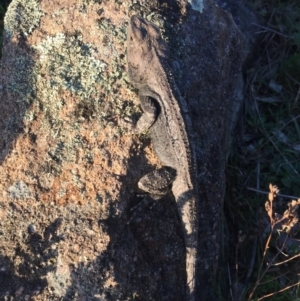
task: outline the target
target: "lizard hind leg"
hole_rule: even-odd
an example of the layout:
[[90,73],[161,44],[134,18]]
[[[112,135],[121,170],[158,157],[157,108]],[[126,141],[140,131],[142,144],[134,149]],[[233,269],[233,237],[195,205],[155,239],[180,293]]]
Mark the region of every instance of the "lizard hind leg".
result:
[[155,199],[167,194],[170,190],[170,185],[172,184],[176,177],[176,170],[170,167],[166,166],[163,167],[155,170],[147,174],[140,179],[138,183],[138,187],[146,192],[147,192]]

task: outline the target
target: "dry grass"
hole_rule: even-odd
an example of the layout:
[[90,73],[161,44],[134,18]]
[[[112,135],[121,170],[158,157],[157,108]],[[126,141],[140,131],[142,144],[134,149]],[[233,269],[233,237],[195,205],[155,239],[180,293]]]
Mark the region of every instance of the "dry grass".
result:
[[[229,161],[227,179],[227,197],[225,207],[225,213],[230,241],[228,274],[230,278],[230,300],[284,300],[300,300],[298,291],[299,279],[299,225],[297,212],[299,203],[300,189],[300,108],[299,104],[300,88],[300,55],[299,51],[300,41],[300,1],[257,0],[250,3],[261,17],[261,23],[256,26],[260,43],[255,53],[256,57],[253,63],[246,73],[247,83],[243,118],[238,128],[238,134]],[[271,192],[267,192],[268,183],[277,183],[269,186]],[[268,193],[268,200],[265,204],[264,197]],[[281,188],[281,195],[277,186]]]

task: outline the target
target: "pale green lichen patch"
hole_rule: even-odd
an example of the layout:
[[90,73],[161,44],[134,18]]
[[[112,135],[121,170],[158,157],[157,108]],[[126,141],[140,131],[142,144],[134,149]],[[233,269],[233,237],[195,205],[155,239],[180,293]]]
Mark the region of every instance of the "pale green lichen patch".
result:
[[[89,111],[90,115],[100,109],[98,105],[101,101],[100,97],[96,100],[99,90],[99,86],[104,81],[102,72],[106,69],[106,65],[103,61],[95,59],[94,55],[98,52],[93,46],[82,42],[81,36],[73,36],[69,37],[59,32],[56,36],[47,38],[36,46],[34,46],[41,58],[36,65],[37,81],[40,102],[43,104],[43,110],[45,111],[47,120],[43,126],[50,129],[53,137],[55,137],[65,129],[59,117],[59,112],[66,106],[66,101],[62,95],[62,91],[67,91],[70,95],[74,95],[73,100],[77,102],[77,109],[74,117],[79,120],[83,115],[88,119],[87,113],[88,107],[93,106]],[[74,128],[79,127],[75,123]]]
[[[64,9],[60,8],[44,16],[40,27],[24,42],[23,36],[31,32],[35,27],[25,30],[11,27],[10,31],[13,35],[13,41],[20,41],[20,51],[12,56],[15,60],[10,67],[11,72],[8,89],[19,103],[28,105],[21,110],[20,119],[24,129],[24,135],[18,138],[18,144],[24,154],[24,170],[29,168],[32,173],[31,178],[37,179],[38,185],[32,188],[41,200],[54,201],[61,203],[100,198],[104,200],[117,200],[119,180],[111,180],[111,173],[121,174],[125,172],[127,156],[133,135],[123,135],[129,130],[118,121],[127,117],[135,122],[140,112],[135,90],[128,80],[126,69],[126,44],[127,18],[115,19],[110,15],[101,18],[100,9],[97,15],[90,5],[86,9],[87,14],[94,12],[94,18],[88,20],[89,31],[81,30],[84,22],[81,11],[74,13],[78,18],[69,24],[69,18],[65,18]],[[14,182],[22,180],[27,184],[33,182],[19,170],[14,173]],[[45,11],[50,2],[46,2],[42,6]],[[16,6],[14,11],[20,12],[21,7]],[[32,158],[34,151],[36,160]],[[82,18],[82,24],[77,20]],[[53,180],[47,182],[48,177]]]
[[16,53],[14,58],[11,62],[10,68],[15,71],[11,73],[12,75],[10,82],[7,86],[7,90],[14,93],[18,99],[16,99],[16,102],[22,102],[29,103],[31,98],[34,94],[33,88],[35,81],[35,77],[33,69],[35,63],[30,55],[24,53]]
[[8,8],[4,21],[5,26],[4,29],[4,33],[6,38],[11,38],[14,34],[26,36],[32,32],[39,24],[41,18],[43,14],[39,7],[39,0],[13,0]]
[[[131,115],[133,109],[119,92],[126,79],[125,64],[125,56],[115,51],[111,56],[109,67],[104,61],[97,59],[102,50],[89,43],[84,43],[82,36],[78,33],[71,36],[60,33],[46,38],[41,42],[33,47],[39,57],[35,66],[37,97],[38,106],[34,106],[35,116],[43,114],[42,123],[36,136],[40,137],[47,132],[56,143],[48,147],[45,156],[45,161],[40,167],[41,174],[50,173],[56,177],[66,175],[63,164],[77,164],[79,156],[78,150],[84,154],[80,159],[83,164],[93,165],[95,160],[95,154],[98,148],[90,149],[91,145],[87,141],[86,133],[80,131],[84,127],[89,128],[91,123],[95,123],[95,136],[103,129],[108,126],[112,135],[107,138],[111,141],[120,134],[120,128],[116,126],[116,116],[127,114]],[[73,170],[71,183],[82,193],[86,193],[85,182],[80,174],[76,174]],[[56,197],[63,198],[68,192],[68,186],[70,182],[66,181],[62,185]],[[35,117],[30,114],[24,117],[31,121]],[[109,192],[100,190],[99,195],[106,194],[108,198]]]
[[92,94],[96,92],[96,85],[102,78],[101,74],[106,69],[106,64],[99,60],[95,59],[93,55],[97,50],[91,46],[82,42],[81,36],[66,37],[64,34],[60,33],[55,36],[47,38],[41,43],[35,47],[40,55],[40,63],[44,72],[51,78],[45,82],[48,86],[43,90],[56,92],[61,88],[66,89],[72,93],[74,93],[84,99],[88,99]]
[[22,180],[15,183],[11,186],[10,186],[8,190],[10,194],[10,196],[14,199],[25,199],[31,196],[31,192],[27,185],[26,185]]

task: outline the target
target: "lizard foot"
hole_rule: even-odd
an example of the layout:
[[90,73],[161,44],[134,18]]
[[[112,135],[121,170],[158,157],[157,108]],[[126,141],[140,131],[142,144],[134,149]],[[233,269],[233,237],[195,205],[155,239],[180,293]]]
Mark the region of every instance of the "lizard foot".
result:
[[140,179],[138,183],[138,187],[146,192],[147,192],[155,199],[167,194],[170,190],[170,186],[175,179],[176,177],[176,170],[170,167],[166,166],[165,166],[161,168],[153,171],[147,174]]

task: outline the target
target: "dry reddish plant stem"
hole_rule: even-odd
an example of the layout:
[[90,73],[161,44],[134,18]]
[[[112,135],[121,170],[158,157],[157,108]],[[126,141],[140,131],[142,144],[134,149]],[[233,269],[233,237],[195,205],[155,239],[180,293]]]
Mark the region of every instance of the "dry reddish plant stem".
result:
[[[262,271],[264,263],[266,259],[266,255],[271,239],[274,230],[276,225],[280,225],[282,231],[284,231],[288,234],[293,227],[298,221],[297,209],[300,203],[300,199],[294,200],[288,204],[288,208],[280,218],[277,214],[273,219],[273,202],[275,198],[278,194],[279,190],[277,186],[270,184],[269,187],[270,191],[268,195],[268,200],[265,204],[265,208],[270,219],[270,226],[271,230],[266,242],[261,263],[260,266],[257,279],[255,284],[249,296],[248,300],[251,300],[258,286],[259,285],[263,284],[261,281],[265,275],[269,270],[273,266],[277,266],[288,262],[300,256],[300,253],[288,259],[278,263],[274,263],[276,259],[283,251],[286,245],[288,238],[287,234],[280,248],[277,248],[278,252],[267,265],[265,269]],[[276,292],[265,295],[257,299],[258,301],[272,296],[281,292],[285,291],[294,286],[299,285],[299,282],[298,282],[280,290]]]
[[265,259],[266,255],[272,235],[275,223],[272,216],[273,216],[273,201],[279,191],[277,187],[277,186],[270,184],[269,187],[270,191],[268,197],[269,201],[267,201],[265,205],[269,218],[270,218],[271,230],[266,242],[265,246],[262,260],[260,266],[257,279],[255,284],[249,296],[248,300],[250,301],[252,298],[257,288],[261,281],[261,280],[269,269],[272,264],[278,255],[279,254],[278,252],[274,258],[273,258],[271,262],[262,273],[262,269]]

